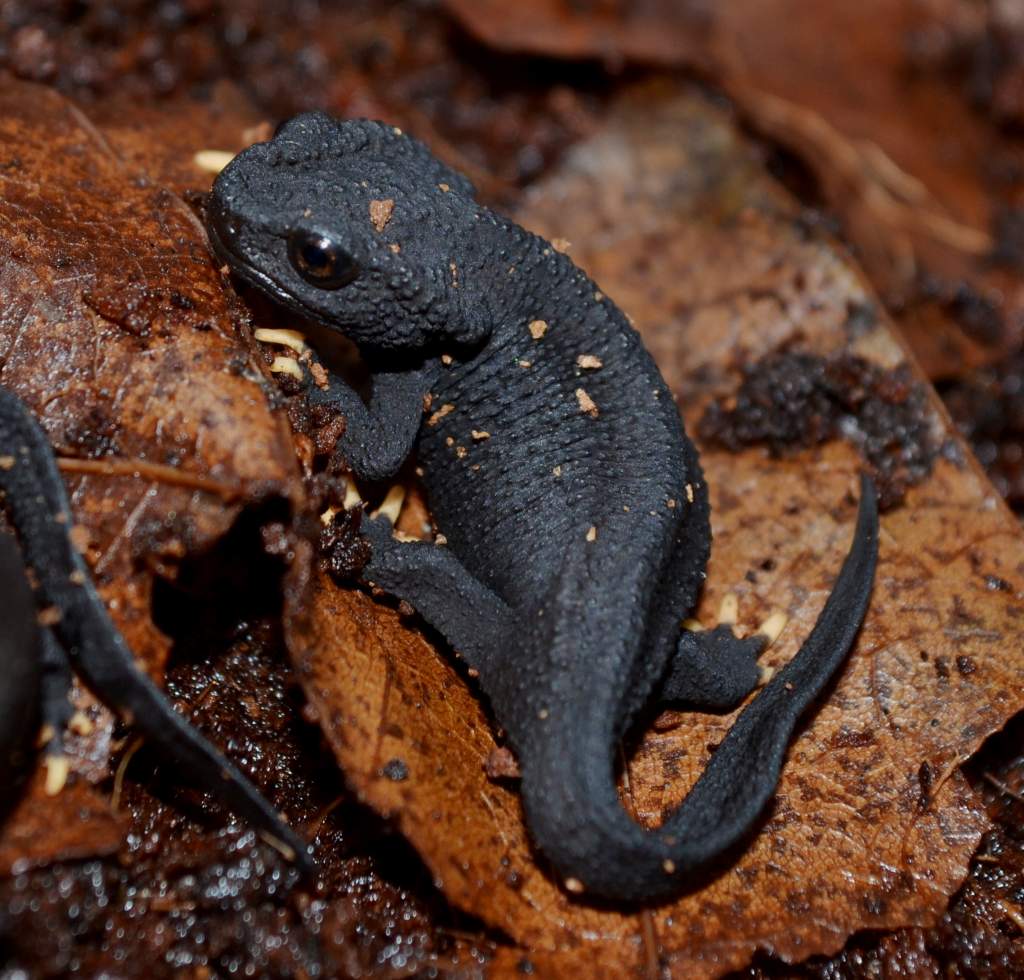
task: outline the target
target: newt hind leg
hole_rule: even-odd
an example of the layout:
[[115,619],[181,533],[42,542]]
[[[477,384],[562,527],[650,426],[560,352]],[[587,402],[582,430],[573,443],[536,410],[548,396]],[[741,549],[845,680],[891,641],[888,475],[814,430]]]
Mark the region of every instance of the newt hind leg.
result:
[[777,637],[785,622],[783,614],[775,614],[765,621],[754,635],[740,638],[734,631],[736,600],[731,594],[723,602],[717,627],[706,630],[697,623],[688,620],[679,639],[674,657],[662,685],[661,700],[667,702],[680,702],[690,707],[713,711],[728,711],[736,707],[759,686],[768,680],[767,672],[757,664],[757,659]]
[[729,625],[721,625],[711,630],[697,631],[684,630],[680,637],[675,654],[661,689],[661,700],[668,702],[680,702],[692,707],[715,711],[727,711],[741,703],[760,683],[762,676],[756,660],[767,646],[767,638],[759,635],[743,638],[736,636]]

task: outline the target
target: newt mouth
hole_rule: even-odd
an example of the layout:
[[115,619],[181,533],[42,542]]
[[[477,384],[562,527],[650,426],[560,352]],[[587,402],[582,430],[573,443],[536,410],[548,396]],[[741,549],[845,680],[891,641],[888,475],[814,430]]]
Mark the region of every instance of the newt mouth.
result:
[[228,243],[234,240],[234,234],[226,228],[227,217],[223,211],[211,202],[207,210],[205,226],[211,250],[219,263],[226,266],[231,274],[237,277],[249,285],[260,290],[276,302],[307,317],[315,318],[315,314],[296,302],[293,295],[279,282],[247,260],[246,256],[230,247]]

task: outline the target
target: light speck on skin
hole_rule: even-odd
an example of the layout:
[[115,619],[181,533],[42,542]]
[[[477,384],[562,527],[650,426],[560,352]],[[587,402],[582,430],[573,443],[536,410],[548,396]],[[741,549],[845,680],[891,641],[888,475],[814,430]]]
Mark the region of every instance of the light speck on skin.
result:
[[599,414],[598,406],[583,388],[578,388],[575,393],[579,405],[580,411],[588,415],[592,418],[597,418]]
[[518,360],[518,366],[524,369],[528,369],[528,368],[532,367],[532,362],[525,360]]
[[369,202],[369,208],[370,220],[377,232],[382,232],[390,220],[392,216],[394,208],[394,199],[374,199]]
[[447,193],[450,191],[450,186],[446,183],[442,182],[437,185],[442,192]]
[[692,504],[694,501],[694,489],[692,485],[688,483],[685,488],[685,490],[688,502]]
[[676,871],[676,866],[674,862],[670,859],[665,859],[662,866],[664,870],[667,874],[672,874]]
[[570,877],[566,879],[564,883],[566,890],[574,894],[582,894],[584,891],[584,884],[578,879]]
[[549,716],[549,712],[547,708],[542,708],[537,712],[537,716],[539,720],[546,720]]
[[556,478],[561,477],[562,473],[562,469],[561,465],[557,465],[552,470],[553,474]]
[[447,545],[447,539],[445,535],[438,533],[435,537],[434,541],[436,545],[442,546]]
[[589,354],[583,354],[578,356],[577,360],[577,364],[581,369],[588,370],[596,370],[603,367],[603,363],[601,359],[595,355]]
[[427,424],[430,426],[434,426],[442,419],[455,410],[455,405],[452,403],[445,403],[427,419]]
[[605,298],[603,293],[599,290],[594,292],[594,300],[597,302],[602,302]]
[[447,354],[442,354],[441,359],[442,365],[449,366],[453,363],[453,359],[451,355]]
[[308,367],[315,383],[320,389],[325,390],[329,388],[329,378],[328,373],[318,361],[312,361]]
[[400,253],[401,249],[401,245],[398,243],[392,243],[387,247],[395,254]]
[[534,340],[540,340],[548,330],[548,326],[547,322],[541,319],[534,319],[529,323],[528,328],[531,335]]
[[463,446],[457,446],[455,450],[456,455],[460,460],[466,457],[468,450]]
[[597,537],[597,530],[596,526],[591,526],[588,530],[586,534],[586,540],[589,542],[594,542]]
[[483,430],[475,430],[475,429],[470,432],[474,441],[483,441],[490,438],[490,432]]
[[564,238],[559,237],[551,240],[552,247],[559,253],[567,253],[571,247],[571,242]]

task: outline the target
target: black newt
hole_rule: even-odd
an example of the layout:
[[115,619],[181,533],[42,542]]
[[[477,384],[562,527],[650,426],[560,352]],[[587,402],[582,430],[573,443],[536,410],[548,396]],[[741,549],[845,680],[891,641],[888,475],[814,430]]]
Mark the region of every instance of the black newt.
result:
[[244,150],[218,176],[206,211],[214,253],[239,277],[293,311],[343,333],[356,344],[371,374],[372,391],[366,403],[335,375],[309,397],[338,406],[348,422],[338,449],[357,477],[377,481],[393,474],[414,448],[434,517],[447,544],[398,542],[385,520],[364,521],[373,549],[364,577],[411,604],[470,663],[519,757],[526,814],[534,842],[573,892],[631,902],[665,898],[748,834],[774,791],[794,725],[845,659],[867,609],[877,558],[877,512],[874,486],[864,477],[854,544],[815,628],[802,648],[743,712],[685,801],[656,831],[640,828],[620,805],[615,786],[616,746],[644,707],[659,699],[719,710],[735,706],[756,687],[763,636],[740,641],[726,628],[694,633],[679,628],[702,588],[710,545],[708,488],[670,392],[635,329],[590,279],[552,245],[477,203],[470,182],[438,161],[423,145],[388,125],[309,113],[285,123],[270,141]]
[[180,768],[187,780],[222,801],[263,834],[264,838],[308,874],[313,873],[307,847],[245,776],[171,707],[161,690],[137,667],[127,644],[110,619],[92,583],[87,565],[71,540],[72,513],[51,446],[39,425],[22,401],[7,389],[0,388],[0,491],[10,520],[17,533],[19,548],[9,534],[0,534],[0,583],[4,590],[4,626],[0,646],[5,682],[0,693],[0,787],[9,791],[21,773],[34,719],[38,718],[51,736],[46,751],[59,757],[64,729],[71,714],[68,696],[73,666],[101,700],[144,735],[165,761]]

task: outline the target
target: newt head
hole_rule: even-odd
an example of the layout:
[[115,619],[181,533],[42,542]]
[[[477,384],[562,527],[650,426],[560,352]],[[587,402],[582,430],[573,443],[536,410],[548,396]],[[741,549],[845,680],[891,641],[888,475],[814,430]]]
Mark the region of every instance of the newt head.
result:
[[364,349],[383,351],[418,351],[438,345],[476,346],[488,337],[492,321],[480,291],[472,289],[462,260],[478,219],[472,184],[440,163],[423,144],[382,123],[359,120],[339,122],[320,112],[299,115],[282,126],[271,140],[245,149],[217,177],[208,203],[206,221],[212,249],[235,274],[290,309],[339,330]]

